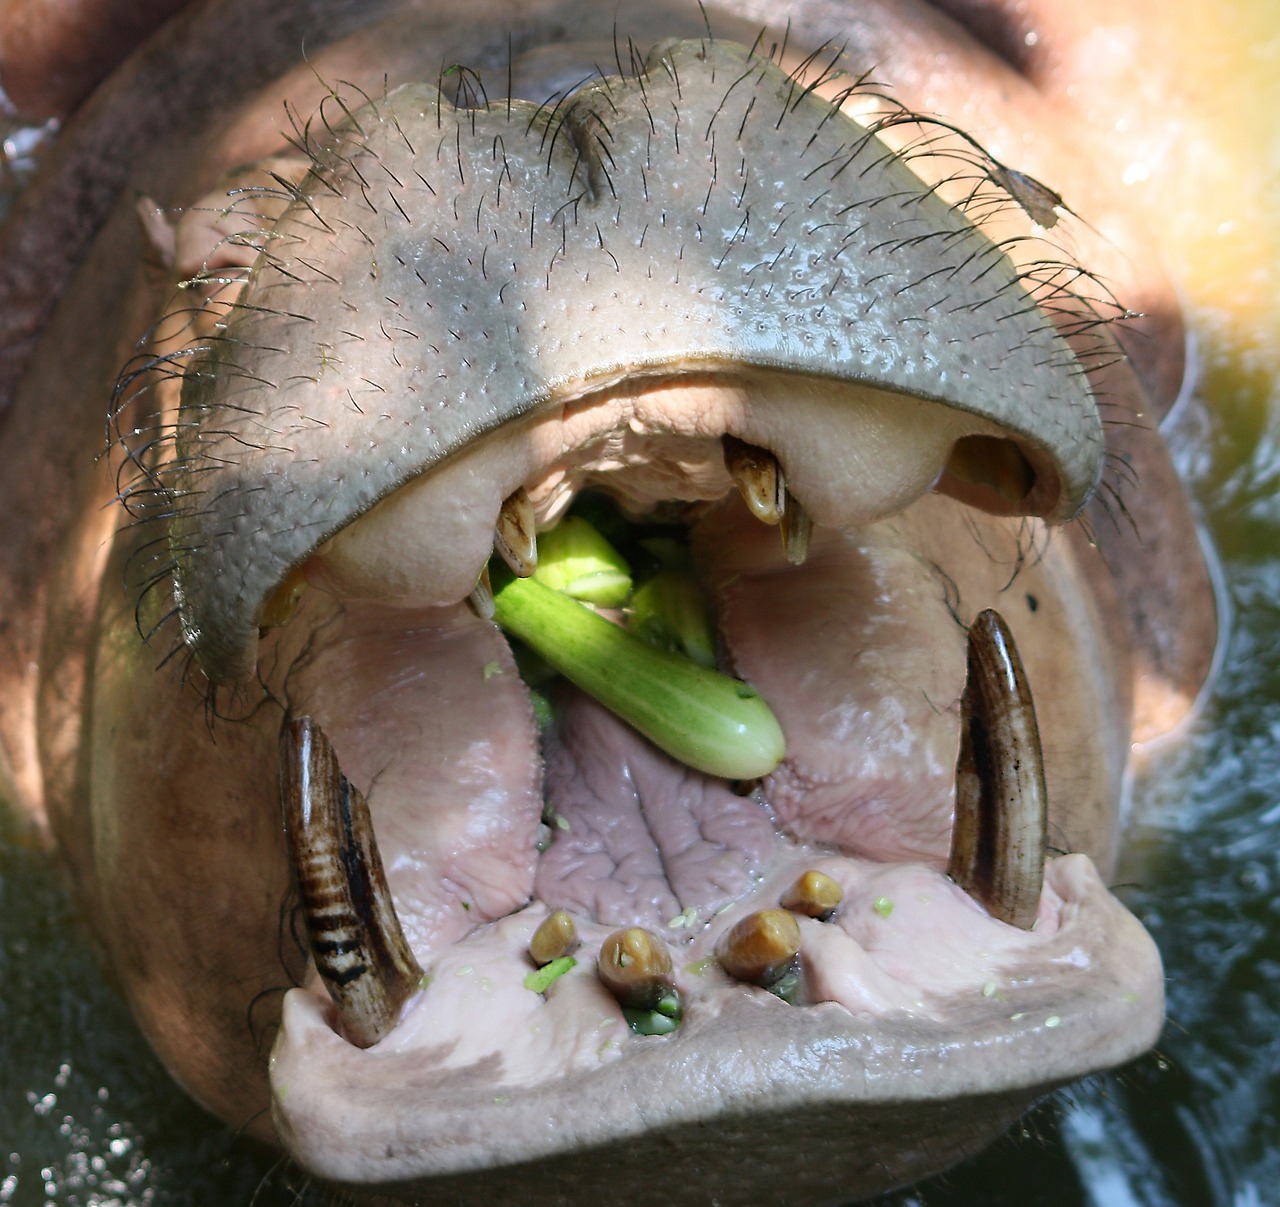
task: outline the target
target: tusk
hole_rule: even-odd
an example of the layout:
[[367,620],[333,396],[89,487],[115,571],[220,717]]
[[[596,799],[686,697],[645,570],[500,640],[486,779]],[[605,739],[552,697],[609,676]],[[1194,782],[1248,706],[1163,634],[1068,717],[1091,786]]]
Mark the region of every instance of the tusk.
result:
[[495,528],[493,547],[518,577],[527,578],[536,571],[538,559],[535,510],[527,492],[522,485],[502,503]]
[[725,466],[752,514],[766,524],[775,525],[779,523],[785,507],[785,480],[780,466],[775,456],[770,452],[726,434],[722,439]]
[[786,489],[784,507],[781,514],[780,524],[785,556],[790,564],[798,566],[803,564],[807,557],[812,529],[812,519],[797,498]]
[[955,820],[948,874],[997,919],[1028,930],[1036,919],[1042,887],[1047,828],[1047,799],[1042,752],[1034,706],[1020,658],[1008,627],[996,611],[986,610],[975,619],[969,633],[967,680],[961,703],[962,727],[955,788]]
[[357,1047],[369,1048],[393,1029],[408,998],[418,989],[423,973],[407,944],[387,885],[365,797],[343,776],[332,746],[314,719],[287,719],[281,733],[281,796],[290,861],[300,891],[310,944],[318,972],[339,1011],[344,1034]]

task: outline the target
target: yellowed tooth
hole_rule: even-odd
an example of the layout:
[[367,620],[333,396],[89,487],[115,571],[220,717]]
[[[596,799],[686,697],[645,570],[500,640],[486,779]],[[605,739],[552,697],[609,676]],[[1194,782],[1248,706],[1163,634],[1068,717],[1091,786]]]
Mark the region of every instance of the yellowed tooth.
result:
[[612,932],[604,941],[597,962],[598,973],[602,982],[622,1006],[637,1009],[653,1009],[674,986],[673,967],[669,949],[661,939],[644,928],[633,927]]
[[783,909],[822,920],[828,920],[842,901],[843,891],[840,885],[828,875],[816,870],[808,870],[801,875],[781,897],[780,904]]
[[488,564],[482,570],[476,583],[468,597],[468,601],[473,611],[483,620],[490,620],[494,618],[495,608],[493,592]]
[[296,611],[307,583],[301,566],[292,568],[284,579],[270,596],[264,606],[260,620],[260,628],[264,629],[283,626],[291,620]]
[[795,917],[785,909],[764,909],[746,916],[722,936],[716,947],[717,959],[728,974],[736,979],[767,987],[773,985],[789,971],[801,948],[801,935]]
[[535,510],[527,492],[522,485],[502,503],[495,528],[493,547],[518,577],[527,578],[535,572],[538,559]]
[[784,506],[781,513],[781,530],[784,552],[789,563],[799,566],[806,561],[812,529],[812,521],[805,509],[790,491],[786,490],[784,494]]
[[764,523],[776,526],[782,517],[785,504],[785,482],[781,467],[773,453],[726,434],[722,439],[725,465],[751,512]]
[[571,954],[579,945],[579,938],[573,918],[564,910],[557,910],[544,919],[535,932],[530,942],[529,953],[535,964],[541,967],[555,960]]

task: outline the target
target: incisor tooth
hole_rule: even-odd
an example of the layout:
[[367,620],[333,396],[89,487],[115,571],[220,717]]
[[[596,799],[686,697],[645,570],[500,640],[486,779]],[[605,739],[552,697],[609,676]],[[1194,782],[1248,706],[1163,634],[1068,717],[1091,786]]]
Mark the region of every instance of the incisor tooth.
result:
[[955,820],[948,874],[997,919],[1028,930],[1036,919],[1042,889],[1047,827],[1047,798],[1042,753],[1033,701],[1011,632],[999,614],[990,609],[977,616],[969,631],[968,676],[961,703],[962,727],[955,788]]
[[674,986],[673,966],[668,948],[662,940],[644,928],[633,927],[612,932],[603,942],[597,962],[598,973],[602,982],[622,1006],[637,1009],[652,1009]]
[[808,870],[801,875],[782,896],[779,903],[783,909],[823,920],[829,919],[842,901],[843,891],[840,885],[828,875],[816,870]]
[[733,436],[725,435],[722,440],[725,465],[748,507],[757,518],[770,525],[779,524],[785,505],[785,485],[783,473],[777,459],[769,451],[747,443]]
[[495,528],[493,547],[518,577],[529,577],[536,571],[538,559],[535,510],[527,492],[522,485],[502,503]]
[[716,956],[725,971],[736,979],[767,987],[773,985],[789,971],[801,948],[801,936],[797,922],[791,913],[782,909],[764,909],[746,916],[722,936],[716,947]]
[[535,964],[542,966],[573,952],[579,946],[579,938],[573,918],[564,910],[557,910],[544,919],[535,932],[530,942],[529,953]]

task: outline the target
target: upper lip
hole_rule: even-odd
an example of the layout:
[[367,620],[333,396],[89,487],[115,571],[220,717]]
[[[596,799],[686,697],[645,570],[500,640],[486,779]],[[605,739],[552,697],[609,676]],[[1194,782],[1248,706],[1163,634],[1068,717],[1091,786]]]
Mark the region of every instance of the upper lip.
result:
[[[166,476],[175,504],[170,533],[185,641],[213,682],[244,682],[252,676],[260,611],[274,586],[316,546],[400,486],[493,429],[531,411],[601,395],[627,380],[713,371],[811,375],[852,399],[876,392],[929,400],[972,420],[972,430],[1015,439],[1036,473],[1026,510],[1061,521],[1081,508],[1101,469],[1099,416],[1078,361],[1046,315],[1052,311],[1073,340],[1096,339],[1088,311],[1043,264],[1021,269],[867,134],[763,60],[729,43],[683,43],[654,52],[642,78],[585,86],[547,128],[524,101],[456,112],[431,89],[411,84],[340,125],[263,246],[254,281],[186,374],[175,462]],[[354,316],[388,314],[362,333]],[[787,180],[801,195],[778,194],[773,180]]]

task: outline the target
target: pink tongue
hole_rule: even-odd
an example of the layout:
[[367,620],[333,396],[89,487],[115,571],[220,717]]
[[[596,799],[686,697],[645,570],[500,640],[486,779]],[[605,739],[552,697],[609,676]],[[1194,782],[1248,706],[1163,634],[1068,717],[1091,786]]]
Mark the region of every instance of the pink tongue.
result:
[[727,784],[673,762],[593,700],[567,690],[556,733],[546,744],[545,798],[556,815],[554,841],[538,864],[537,895],[551,907],[569,909],[608,925],[641,924],[662,928],[688,909],[706,917],[751,890],[796,841],[834,845],[844,852],[886,862],[945,862],[949,846],[958,728],[957,701],[964,674],[964,635],[946,614],[942,582],[905,544],[902,521],[883,522],[853,535],[818,529],[803,568],[786,564],[777,531],[750,518],[736,501],[717,508],[694,532],[696,558],[719,605],[721,632],[737,672],[760,691],[779,717],[788,741],[788,758],[753,797],[736,796]]
[[545,796],[555,814],[553,842],[539,862],[536,894],[553,908],[565,908],[609,926],[639,924],[663,930],[688,908],[704,918],[747,892],[772,865],[778,842],[774,820],[759,801],[735,795],[726,784],[675,762],[590,698],[572,689],[566,691],[556,734],[546,742]]
[[964,633],[945,608],[945,578],[909,547],[912,512],[850,533],[816,528],[806,562],[799,568],[786,564],[778,532],[753,520],[735,498],[716,508],[693,532],[694,554],[718,606],[721,630],[737,674],[757,689],[778,716],[787,741],[787,759],[763,786],[766,798],[795,837],[829,844],[876,860],[945,862],[949,850],[955,762],[958,749],[958,698],[964,682]]

